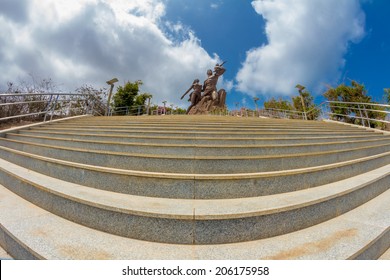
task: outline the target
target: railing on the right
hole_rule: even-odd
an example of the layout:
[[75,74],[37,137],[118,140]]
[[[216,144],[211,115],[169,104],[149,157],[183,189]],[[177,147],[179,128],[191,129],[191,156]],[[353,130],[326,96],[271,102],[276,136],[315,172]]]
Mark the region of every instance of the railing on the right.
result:
[[[327,119],[358,125],[365,127],[375,128],[385,130],[390,128],[390,105],[385,104],[371,103],[352,102],[334,101],[327,101],[322,103],[314,109],[319,109],[321,113],[319,116],[320,119]],[[309,114],[310,110],[306,113]]]
[[[390,105],[385,104],[371,103],[348,102],[338,101],[325,101],[312,109],[307,111],[286,110],[274,108],[264,108],[256,110],[240,109],[242,110],[229,111],[223,112],[223,115],[228,115],[244,117],[263,117],[287,119],[318,120],[333,120],[371,128],[375,128],[383,130],[390,130]],[[218,115],[222,113],[214,113]]]

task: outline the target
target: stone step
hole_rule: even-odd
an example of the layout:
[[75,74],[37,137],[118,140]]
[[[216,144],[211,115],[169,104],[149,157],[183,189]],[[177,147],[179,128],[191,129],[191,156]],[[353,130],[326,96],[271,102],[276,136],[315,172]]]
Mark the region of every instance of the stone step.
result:
[[188,144],[162,144],[137,142],[133,143],[119,142],[112,142],[95,140],[95,141],[71,138],[49,137],[10,133],[5,136],[8,139],[31,143],[36,143],[54,146],[60,146],[70,148],[83,149],[87,148],[91,150],[114,152],[165,155],[208,156],[219,156],[227,153],[230,156],[267,155],[294,154],[331,151],[352,148],[356,148],[389,143],[390,138],[374,138],[369,140],[329,142],[298,144],[289,144],[249,145],[223,145],[218,143],[214,145]]
[[253,126],[257,127],[268,126],[311,127],[344,127],[338,123],[323,121],[308,121],[288,119],[257,118],[242,118],[219,116],[215,117],[211,116],[167,116],[163,117],[149,116],[143,117],[115,116],[110,118],[102,117],[92,117],[69,120],[65,123],[78,124],[94,124],[99,125],[112,124],[116,125],[120,124],[127,125],[131,124],[138,125],[153,124],[158,126],[162,124],[164,125],[187,126],[199,126],[203,127],[212,126]]
[[32,136],[57,137],[71,139],[77,139],[91,141],[102,141],[119,142],[132,143],[136,142],[162,144],[181,144],[214,145],[222,144],[227,145],[255,145],[284,144],[293,144],[316,143],[330,142],[347,141],[354,141],[376,139],[389,139],[389,136],[385,136],[381,134],[364,134],[357,136],[351,136],[347,135],[341,136],[330,135],[326,136],[320,136],[310,135],[302,136],[283,134],[285,135],[272,135],[264,136],[260,135],[256,137],[232,137],[226,138],[225,136],[217,137],[203,137],[199,136],[193,137],[181,137],[159,136],[153,135],[149,136],[118,134],[104,134],[77,132],[79,133],[59,132],[55,132],[48,130],[43,131],[35,129],[36,130],[22,130],[18,132],[21,135]]
[[288,192],[310,188],[344,179],[390,164],[390,152],[384,153],[349,161],[300,169],[280,171],[233,174],[194,174],[162,173],[128,170],[109,168],[77,163],[70,161],[58,160],[24,152],[0,146],[0,158],[29,169],[56,178],[99,189],[135,195],[170,198],[203,199],[251,197]]
[[390,260],[390,247],[388,250],[379,257],[379,260]]
[[390,136],[359,128],[330,123],[212,116],[166,116],[142,117],[89,117],[25,128],[17,133],[13,131],[1,132],[0,149],[0,245],[15,258],[62,259],[80,258],[117,259],[320,259],[368,259],[385,258],[390,244],[390,178]]
[[[0,261],[3,260],[9,260],[13,259],[0,245]],[[1,234],[1,226],[0,228],[0,236]],[[1,241],[0,243],[1,245]]]
[[296,231],[325,221],[358,207],[390,188],[390,165],[334,183],[291,193],[250,198],[210,200],[190,200],[155,198],[128,195],[98,190],[56,179],[22,168],[7,161],[0,160],[1,184],[25,199],[50,212],[83,225],[120,236],[155,242],[185,244],[219,244],[257,240]]
[[173,120],[162,118],[137,118],[121,117],[112,119],[96,118],[82,118],[59,123],[60,126],[79,126],[114,127],[135,127],[149,129],[151,126],[157,129],[164,128],[170,128],[176,130],[186,130],[211,129],[229,129],[233,128],[240,129],[251,129],[255,130],[260,129],[270,129],[278,128],[282,130],[285,129],[319,129],[337,131],[341,130],[346,131],[367,131],[365,128],[353,126],[346,126],[339,123],[335,123],[326,121],[321,122],[317,121],[287,120],[264,119],[248,118],[240,119],[237,121],[231,121],[227,122],[215,121],[208,116],[204,118],[195,118],[190,121],[184,121],[183,118],[176,118]]
[[0,206],[4,211],[0,211],[0,243],[15,259],[120,259],[125,260],[135,259],[139,260],[148,259],[241,259],[313,259],[323,260],[338,259],[375,259],[382,255],[390,245],[390,190],[385,192],[361,206],[330,220],[292,233],[254,241],[236,243],[212,245],[188,245],[166,244],[137,240],[118,236],[102,232],[80,225],[57,216],[28,202],[0,185]]
[[70,128],[53,127],[43,126],[45,127],[31,128],[33,131],[42,132],[48,131],[53,132],[82,133],[105,134],[124,134],[130,136],[142,135],[143,136],[151,136],[190,137],[194,138],[199,137],[214,137],[235,138],[233,137],[248,138],[270,136],[298,137],[299,136],[331,136],[335,137],[344,136],[360,136],[370,134],[374,134],[374,132],[361,131],[361,130],[346,131],[340,130],[341,131],[325,130],[291,129],[289,130],[281,131],[277,129],[261,131],[259,130],[254,131],[252,130],[244,133],[239,131],[222,131],[218,130],[200,131],[195,132],[190,130],[189,131],[177,130],[161,130],[157,131],[151,130],[110,129],[82,128],[76,128],[68,127]]
[[285,154],[258,156],[249,155],[237,156],[224,155],[222,156],[197,156],[196,154],[184,155],[158,155],[118,152],[112,152],[84,149],[79,149],[60,146],[54,146],[0,138],[0,145],[13,149],[57,159],[98,166],[123,169],[156,172],[194,174],[222,174],[241,173],[264,172],[304,168],[314,166],[330,164],[342,161],[346,161],[365,157],[390,151],[390,142],[385,144],[331,151],[294,154]]
[[52,126],[48,125],[48,128],[74,129],[113,130],[126,130],[130,131],[134,130],[159,131],[163,130],[166,131],[188,131],[196,133],[201,132],[207,132],[216,130],[227,133],[239,131],[245,133],[245,132],[262,131],[266,132],[269,131],[301,131],[305,130],[312,131],[332,131],[336,132],[340,131],[361,132],[363,130],[351,127],[333,126],[316,125],[318,126],[300,126],[276,125],[272,124],[259,126],[249,126],[244,124],[240,125],[222,125],[218,124],[212,125],[186,125],[162,123],[158,124],[148,123],[140,124],[126,123],[122,124],[114,123],[110,124],[102,123],[98,124],[94,123],[76,123],[62,122],[64,123],[59,123]]

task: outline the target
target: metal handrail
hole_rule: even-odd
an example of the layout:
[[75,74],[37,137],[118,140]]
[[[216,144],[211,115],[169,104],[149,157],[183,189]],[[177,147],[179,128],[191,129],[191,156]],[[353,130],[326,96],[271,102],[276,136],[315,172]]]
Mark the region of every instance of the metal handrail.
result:
[[0,97],[17,97],[36,96],[48,96],[52,95],[65,96],[79,96],[92,95],[90,94],[71,93],[0,93]]
[[[51,121],[54,116],[60,117],[64,115],[67,116],[71,114],[76,115],[94,114],[101,115],[98,109],[102,110],[102,106],[95,96],[90,93],[11,93],[0,93],[0,98],[6,102],[0,104],[0,110],[5,116],[1,117],[1,113],[0,116],[0,121],[8,121],[12,119],[20,119],[28,117],[36,117],[44,115],[43,121],[46,121],[49,116]],[[32,97],[38,97],[36,96],[47,97],[40,100],[32,100],[22,101],[19,99],[28,99]],[[17,114],[12,114],[11,106],[21,106],[15,108],[20,110]],[[35,112],[30,110],[35,109],[30,106],[34,104],[42,104]],[[17,99],[13,102],[6,99]],[[76,106],[80,106],[77,108],[73,108]]]
[[120,107],[110,108],[109,107],[108,116],[117,115],[137,115],[137,116],[146,114],[146,109],[148,108],[144,105],[135,105],[133,106],[124,106]]
[[[376,125],[376,121],[383,124],[390,124],[390,110],[386,110],[390,107],[390,105],[386,104],[372,103],[356,102],[334,101],[324,101],[310,110],[305,112],[293,111],[294,110],[268,109],[263,109],[265,110],[282,111],[287,117],[287,113],[295,113],[304,115],[308,116],[316,110],[320,112],[319,119],[331,119],[338,116],[343,118],[337,118],[341,121],[346,121],[349,119],[360,120],[361,124],[359,122],[354,124],[361,125],[364,127],[370,127]],[[369,117],[369,112],[374,113],[384,114],[386,116],[382,119]],[[332,111],[332,107],[334,109],[336,108],[348,111],[354,114],[344,114]],[[279,115],[279,117],[283,117],[283,115]],[[345,105],[347,106],[340,106]]]

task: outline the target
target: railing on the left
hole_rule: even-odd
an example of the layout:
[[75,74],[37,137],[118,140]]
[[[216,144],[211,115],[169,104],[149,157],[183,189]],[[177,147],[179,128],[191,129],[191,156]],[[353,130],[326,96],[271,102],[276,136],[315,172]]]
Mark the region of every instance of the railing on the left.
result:
[[95,115],[104,115],[106,111],[106,108],[104,104],[99,98],[92,94],[68,93],[0,93],[0,123],[19,119],[35,121],[44,121],[71,116],[84,115],[88,114]]

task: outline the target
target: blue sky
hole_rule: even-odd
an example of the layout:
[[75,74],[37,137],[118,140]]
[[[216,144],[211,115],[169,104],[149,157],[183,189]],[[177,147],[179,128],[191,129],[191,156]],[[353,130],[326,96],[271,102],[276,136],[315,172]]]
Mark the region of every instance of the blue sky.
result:
[[254,107],[253,97],[259,97],[261,102],[272,97],[290,98],[297,93],[294,87],[298,83],[305,85],[316,98],[317,103],[322,101],[321,95],[328,86],[336,86],[343,81],[347,83],[352,79],[365,84],[374,101],[382,102],[383,88],[390,87],[389,74],[390,33],[387,22],[390,9],[390,2],[383,0],[144,0],[81,0],[77,1],[57,0],[0,0],[0,66],[3,72],[0,78],[0,91],[6,91],[8,82],[29,84],[39,80],[51,78],[59,91],[72,91],[85,84],[98,88],[107,87],[105,81],[115,77],[119,79],[119,84],[140,79],[144,82],[141,90],[153,94],[153,104],[159,104],[166,99],[171,104],[187,107],[189,103],[179,98],[196,77],[203,81],[206,77],[206,70],[213,67],[215,63],[227,60],[227,70],[218,86],[228,90],[227,104],[232,110],[238,102],[241,106]]
[[390,27],[388,24],[388,15],[390,11],[390,2],[383,0],[376,0],[363,3],[362,8],[366,17],[365,31],[366,33],[363,39],[359,43],[351,45],[350,49],[346,56],[346,65],[343,71],[343,77],[356,80],[366,85],[369,95],[374,97],[375,101],[383,102],[383,88],[390,88]]

